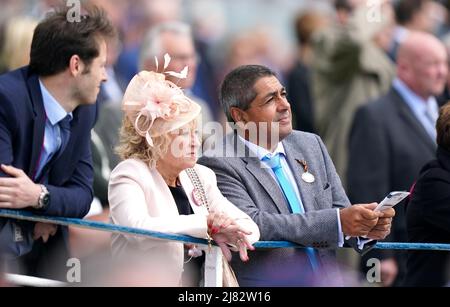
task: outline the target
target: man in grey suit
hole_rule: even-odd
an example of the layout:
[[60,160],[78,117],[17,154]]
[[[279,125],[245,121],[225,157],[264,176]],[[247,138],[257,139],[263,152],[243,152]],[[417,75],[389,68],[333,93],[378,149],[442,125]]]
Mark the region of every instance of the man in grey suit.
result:
[[[251,262],[242,264],[232,262],[241,286],[289,286],[316,285],[316,281],[333,283],[336,278],[334,247],[343,246],[345,236],[357,237],[362,236],[372,239],[383,239],[389,232],[394,210],[374,212],[375,203],[351,206],[324,145],[317,135],[292,130],[290,106],[286,98],[286,91],[270,69],[257,65],[240,66],[227,75],[221,87],[220,99],[228,119],[236,125],[236,132],[226,136],[222,144],[215,144],[215,149],[206,152],[199,162],[215,170],[219,189],[229,200],[252,217],[260,228],[261,240],[274,241],[284,239],[310,248],[304,250],[291,248],[262,250],[255,251],[250,257]],[[350,239],[349,244],[357,245],[357,239]]]

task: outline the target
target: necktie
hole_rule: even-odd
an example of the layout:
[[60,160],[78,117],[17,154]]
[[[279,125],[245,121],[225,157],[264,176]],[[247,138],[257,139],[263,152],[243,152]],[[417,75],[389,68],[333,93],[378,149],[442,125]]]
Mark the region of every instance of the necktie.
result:
[[429,100],[426,105],[425,114],[425,115],[428,120],[430,125],[429,132],[433,139],[434,140],[436,140],[436,128],[435,128],[438,115],[436,113],[432,107],[431,103]]
[[[305,213],[301,200],[297,196],[293,187],[291,183],[283,170],[280,159],[280,153],[277,153],[270,158],[267,156],[262,159],[262,161],[267,163],[274,173],[276,178],[291,209],[292,213],[296,213],[303,214]],[[319,264],[317,256],[313,248],[304,248],[307,254],[312,267],[314,272],[319,269]]]
[[71,117],[68,115],[59,121],[60,133],[61,141],[61,145],[59,149],[59,150],[60,155],[64,150],[65,149],[70,138],[70,125]]

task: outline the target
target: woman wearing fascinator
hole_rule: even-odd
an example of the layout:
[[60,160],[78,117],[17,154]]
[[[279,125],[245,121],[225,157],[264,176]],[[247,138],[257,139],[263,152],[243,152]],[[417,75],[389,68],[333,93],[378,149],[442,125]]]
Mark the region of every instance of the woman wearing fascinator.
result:
[[[165,74],[185,78],[187,74],[187,67],[180,73],[142,71],[132,79],[126,90],[123,100],[124,117],[120,134],[120,144],[117,150],[123,160],[112,172],[109,184],[109,198],[111,219],[114,224],[174,234],[180,234],[213,240],[221,247],[224,256],[230,261],[232,251],[238,252],[242,261],[248,261],[247,249],[253,250],[252,244],[259,239],[259,229],[252,219],[228,201],[217,188],[215,174],[209,168],[196,164],[200,144],[196,133],[197,119],[200,113],[200,106],[185,96],[177,85],[165,79]],[[146,285],[163,286],[194,285],[201,271],[187,267],[196,261],[190,258],[203,254],[194,246],[185,246],[180,242],[135,236],[113,235],[112,242],[113,257],[135,264],[144,264]],[[170,57],[166,54],[164,69],[169,65]]]

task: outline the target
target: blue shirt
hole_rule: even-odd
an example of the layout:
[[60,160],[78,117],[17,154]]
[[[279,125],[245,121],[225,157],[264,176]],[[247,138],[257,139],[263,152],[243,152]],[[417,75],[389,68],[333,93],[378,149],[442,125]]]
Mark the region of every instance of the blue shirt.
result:
[[[426,100],[425,100],[414,93],[404,82],[397,78],[393,82],[393,86],[399,93],[405,102],[412,111],[415,116],[422,125],[433,140],[436,143],[436,130],[435,126],[437,118],[438,118],[439,108],[435,97],[431,96]],[[430,115],[433,119],[432,121],[427,117],[426,112],[432,113]]]
[[59,103],[50,93],[45,87],[41,81],[39,80],[40,87],[42,95],[44,107],[46,115],[45,129],[44,136],[43,147],[41,151],[40,158],[38,166],[36,173],[35,178],[38,178],[41,172],[44,167],[58,151],[60,148],[62,143],[61,136],[61,132],[58,123],[68,115],[71,119],[73,118],[72,113],[67,113],[64,109]]
[[[263,165],[267,166],[266,170],[267,170],[278,184],[275,174],[268,164],[261,160],[266,156],[271,157],[280,152],[280,163],[292,186],[293,187],[297,197],[301,200],[302,199],[299,190],[297,183],[291,169],[288,164],[286,158],[285,150],[282,142],[279,142],[274,152],[270,152],[266,149],[250,142],[246,140],[239,136],[239,137],[250,150],[255,153]],[[344,237],[342,232],[342,228],[340,218],[339,209],[336,209],[337,214],[338,226],[338,246],[342,247],[344,243]],[[305,212],[304,207],[303,210]]]

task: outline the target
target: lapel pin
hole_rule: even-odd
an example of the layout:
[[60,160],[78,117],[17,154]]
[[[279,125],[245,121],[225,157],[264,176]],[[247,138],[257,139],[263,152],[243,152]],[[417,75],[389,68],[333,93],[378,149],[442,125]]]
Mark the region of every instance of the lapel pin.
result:
[[307,183],[312,183],[315,181],[315,177],[309,172],[307,164],[305,160],[301,160],[297,159],[295,160],[301,165],[302,165],[304,172],[301,177],[303,181],[304,181]]

